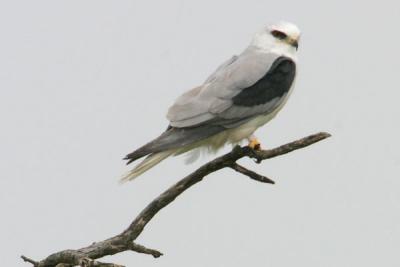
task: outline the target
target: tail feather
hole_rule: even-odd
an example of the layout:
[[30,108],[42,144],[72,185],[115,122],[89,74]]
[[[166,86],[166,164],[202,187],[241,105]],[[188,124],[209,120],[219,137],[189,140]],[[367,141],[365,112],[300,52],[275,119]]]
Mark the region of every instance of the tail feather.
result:
[[122,183],[133,180],[134,179],[159,163],[171,155],[176,151],[172,150],[168,150],[170,151],[165,151],[153,154],[150,155],[137,165],[130,171],[121,177],[120,182]]
[[[140,158],[148,156],[132,170],[128,172],[121,178],[121,182],[124,182],[132,180],[159,163],[170,155],[177,155],[188,151],[198,142],[218,133],[225,129],[224,127],[213,125],[204,125],[196,127],[180,128],[168,127],[168,129],[155,139],[129,154],[123,159],[128,160],[127,164],[128,164]],[[193,160],[197,157],[193,157]]]
[[189,128],[169,128],[158,137],[150,142],[129,154],[123,159],[128,160],[127,164],[128,164],[144,156],[153,154],[169,150],[174,149],[185,147],[199,141],[203,140],[224,130],[224,128],[220,126],[210,125],[201,126]]

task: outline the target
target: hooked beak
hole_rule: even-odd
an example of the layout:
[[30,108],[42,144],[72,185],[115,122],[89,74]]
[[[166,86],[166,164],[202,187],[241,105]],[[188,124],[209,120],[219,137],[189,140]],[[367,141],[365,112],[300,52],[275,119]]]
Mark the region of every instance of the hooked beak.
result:
[[298,44],[298,39],[290,38],[288,38],[287,43],[296,48],[296,50],[298,50],[299,42]]

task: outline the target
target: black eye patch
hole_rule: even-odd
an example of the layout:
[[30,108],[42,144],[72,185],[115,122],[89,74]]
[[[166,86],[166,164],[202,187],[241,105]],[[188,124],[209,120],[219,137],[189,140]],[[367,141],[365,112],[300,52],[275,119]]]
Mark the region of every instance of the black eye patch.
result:
[[277,30],[273,30],[272,32],[271,30],[271,34],[276,38],[282,40],[287,38],[287,35],[283,32]]

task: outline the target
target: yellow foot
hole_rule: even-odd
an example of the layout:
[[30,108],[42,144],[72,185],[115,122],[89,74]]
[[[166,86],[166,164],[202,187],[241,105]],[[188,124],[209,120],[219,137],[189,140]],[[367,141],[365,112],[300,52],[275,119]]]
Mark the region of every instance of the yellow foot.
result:
[[253,138],[255,139],[250,139],[249,142],[248,146],[253,149],[256,150],[261,150],[261,145],[259,141],[257,140],[259,139]]

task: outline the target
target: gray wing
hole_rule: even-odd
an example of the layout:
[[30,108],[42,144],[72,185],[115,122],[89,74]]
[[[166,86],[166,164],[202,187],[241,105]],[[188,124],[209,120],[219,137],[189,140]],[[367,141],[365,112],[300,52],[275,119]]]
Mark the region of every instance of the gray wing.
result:
[[249,87],[243,89],[231,99],[232,103],[232,106],[217,116],[226,122],[222,121],[220,122],[227,128],[235,127],[251,119],[256,116],[273,112],[286,98],[291,88],[295,78],[296,70],[296,63],[289,58],[281,56],[275,60],[266,74],[254,84]]
[[269,54],[252,51],[247,51],[237,57],[234,57],[220,67],[208,78],[204,84],[186,93],[176,100],[173,106],[168,111],[167,117],[170,121],[170,125],[177,128],[192,127],[207,124],[219,125],[228,128],[234,127],[243,123],[257,115],[267,113],[277,107],[285,94],[290,88],[295,75],[295,64],[291,59],[273,54]]
[[221,64],[206,80],[204,83],[208,83],[212,82],[215,78],[223,74],[226,68],[238,59],[238,57],[236,54],[229,59]]

